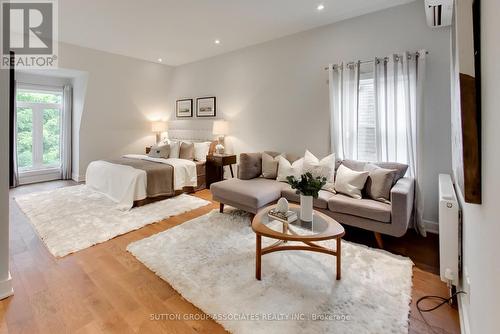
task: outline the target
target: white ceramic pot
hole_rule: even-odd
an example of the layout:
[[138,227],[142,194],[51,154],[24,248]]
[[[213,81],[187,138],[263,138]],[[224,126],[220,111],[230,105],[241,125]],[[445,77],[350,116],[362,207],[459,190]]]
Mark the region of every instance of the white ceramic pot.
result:
[[311,196],[306,196],[301,194],[300,197],[300,219],[303,221],[307,222],[311,222],[313,219],[313,197]]

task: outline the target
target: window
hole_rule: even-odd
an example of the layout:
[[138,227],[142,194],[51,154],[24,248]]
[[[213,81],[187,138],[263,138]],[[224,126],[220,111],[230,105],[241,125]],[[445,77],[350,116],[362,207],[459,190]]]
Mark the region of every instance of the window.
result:
[[358,159],[362,161],[377,161],[376,129],[376,117],[375,98],[374,79],[373,72],[360,73],[358,96],[358,120],[357,143]]
[[56,90],[48,88],[33,89],[29,88],[18,88],[16,96],[17,116],[17,154],[18,166],[20,173],[53,169],[60,169],[61,163],[61,117],[63,98],[63,94],[62,90]]

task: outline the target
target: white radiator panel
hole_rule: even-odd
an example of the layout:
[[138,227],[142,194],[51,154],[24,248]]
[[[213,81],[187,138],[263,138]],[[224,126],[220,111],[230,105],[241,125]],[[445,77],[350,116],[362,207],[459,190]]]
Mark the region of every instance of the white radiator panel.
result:
[[446,282],[450,279],[453,285],[458,285],[459,269],[459,251],[460,247],[459,240],[459,207],[451,176],[446,174],[439,174],[439,233],[440,255],[440,276],[442,281]]

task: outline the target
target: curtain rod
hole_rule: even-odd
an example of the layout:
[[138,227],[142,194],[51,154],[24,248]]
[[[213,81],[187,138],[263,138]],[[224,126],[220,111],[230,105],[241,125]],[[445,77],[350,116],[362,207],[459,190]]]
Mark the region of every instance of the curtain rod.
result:
[[[350,64],[354,64],[358,62],[360,63],[358,64],[372,63],[376,60],[379,61],[383,59],[383,60],[387,61],[389,58],[390,57],[386,57],[380,58],[376,57],[375,59],[368,60],[364,60],[347,62],[346,65]],[[421,52],[417,51],[409,54],[412,56],[414,55],[418,57],[421,54],[419,53]],[[324,66],[324,70],[328,70],[330,66],[326,66],[325,68]],[[340,66],[340,64],[331,64],[335,67],[336,66]],[[426,49],[425,54],[429,54],[429,50],[428,52]],[[399,55],[395,54],[398,56],[401,56]]]

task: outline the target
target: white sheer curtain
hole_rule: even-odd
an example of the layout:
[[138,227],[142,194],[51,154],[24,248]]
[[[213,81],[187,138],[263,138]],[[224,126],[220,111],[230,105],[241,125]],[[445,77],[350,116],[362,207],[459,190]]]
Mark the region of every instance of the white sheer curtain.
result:
[[348,157],[353,159],[357,159],[357,133],[358,99],[359,71],[360,63],[356,62],[329,66],[330,103],[331,115],[330,119],[331,135],[331,150],[341,159]]
[[[416,180],[414,219],[415,217],[415,227],[421,234],[425,235],[425,229],[422,222],[423,202],[421,194],[422,166],[421,162],[422,152],[422,117],[423,91],[422,86],[425,79],[425,72],[426,50],[421,50],[416,53],[395,54],[383,59],[374,59],[373,73],[375,105],[375,136],[377,161],[402,162],[409,165],[409,175]],[[331,117],[331,147],[340,159],[357,159],[357,130],[358,100],[357,89],[359,85],[359,62],[352,69],[348,66],[329,66],[330,107]]]
[[65,180],[72,178],[72,166],[71,168],[72,161],[72,120],[72,87],[69,85],[65,85],[63,89],[63,105],[61,121],[61,178]]

